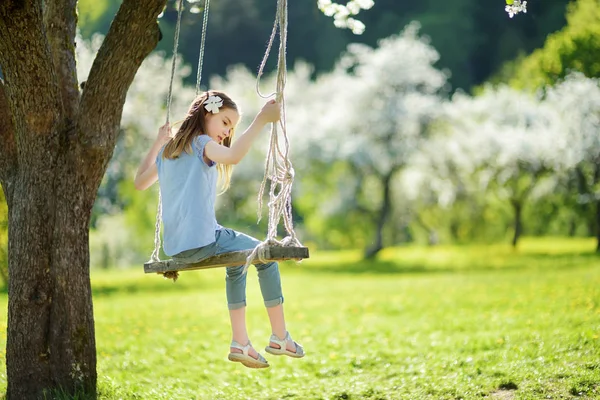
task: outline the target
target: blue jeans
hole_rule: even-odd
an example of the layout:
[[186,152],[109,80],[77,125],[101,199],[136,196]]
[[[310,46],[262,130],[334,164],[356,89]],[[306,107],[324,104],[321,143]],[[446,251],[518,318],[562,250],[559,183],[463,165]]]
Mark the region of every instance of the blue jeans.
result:
[[[199,262],[206,258],[228,252],[253,249],[260,242],[254,238],[227,228],[223,228],[216,231],[216,241],[204,247],[184,251],[172,257],[175,261],[187,263]],[[277,262],[256,265],[262,296],[266,307],[273,307],[283,303],[280,275]],[[226,291],[228,306],[230,310],[238,309],[246,306],[246,273],[243,273],[243,265],[226,267]]]

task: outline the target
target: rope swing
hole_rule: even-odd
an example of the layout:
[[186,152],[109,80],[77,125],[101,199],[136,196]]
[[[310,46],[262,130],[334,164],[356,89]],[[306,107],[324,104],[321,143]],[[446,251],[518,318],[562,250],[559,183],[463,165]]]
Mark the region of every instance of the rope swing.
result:
[[[269,148],[266,159],[263,178],[258,193],[258,218],[260,222],[263,206],[263,197],[269,181],[268,225],[267,238],[252,250],[230,252],[207,258],[198,263],[188,264],[178,263],[172,260],[160,261],[159,252],[161,243],[160,230],[162,211],[162,200],[159,189],[159,198],[155,229],[155,247],[149,262],[144,264],[145,273],[158,273],[175,281],[178,276],[178,271],[232,266],[244,264],[244,273],[251,264],[293,259],[297,260],[309,257],[308,248],[303,247],[296,236],[293,225],[291,203],[292,187],[295,173],[289,157],[289,141],[287,136],[284,92],[287,74],[286,59],[287,33],[287,0],[278,0],[276,17],[266,51],[263,57],[257,77],[256,90],[260,97],[269,99],[272,95],[265,96],[260,92],[259,83],[278,31],[280,39],[277,70],[276,99],[280,104],[282,111],[279,123],[281,131],[278,130],[278,124],[273,123],[271,128]],[[177,24],[176,24],[171,75],[167,99],[167,124],[169,119],[183,5],[183,0],[179,0]],[[205,0],[196,86],[196,96],[200,91],[200,87],[210,0]],[[277,229],[281,219],[288,235],[283,240],[277,240]]]
[[[257,259],[264,263],[265,250],[268,246],[303,247],[297,238],[293,227],[292,210],[291,204],[292,188],[295,173],[289,155],[289,143],[286,126],[285,101],[284,92],[287,76],[286,56],[287,44],[287,0],[277,0],[277,14],[268,45],[260,66],[257,78],[256,88],[258,95],[264,98],[272,97],[262,95],[259,88],[260,80],[270,53],[277,31],[279,31],[280,42],[278,57],[276,92],[276,99],[281,106],[282,112],[279,124],[281,128],[281,139],[275,122],[272,126],[270,136],[270,143],[265,164],[265,170],[258,194],[258,219],[261,219],[264,192],[268,181],[270,181],[268,211],[269,209],[267,238],[254,249],[247,259],[244,270]],[[281,219],[288,235],[282,241],[277,240],[277,228]],[[283,138],[283,150],[280,144]]]

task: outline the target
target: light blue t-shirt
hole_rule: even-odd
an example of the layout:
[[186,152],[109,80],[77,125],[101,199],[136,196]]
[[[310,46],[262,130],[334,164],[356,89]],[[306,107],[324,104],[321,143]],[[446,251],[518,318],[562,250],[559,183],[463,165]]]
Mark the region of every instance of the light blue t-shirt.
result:
[[162,198],[163,242],[163,248],[166,255],[173,256],[183,251],[205,246],[215,241],[215,231],[221,227],[216,223],[215,213],[216,185],[218,174],[213,161],[208,166],[203,159],[204,147],[211,139],[206,135],[198,135],[192,142],[192,154],[184,152],[176,159],[168,159],[162,158],[164,147],[160,151],[156,159],[160,189]]

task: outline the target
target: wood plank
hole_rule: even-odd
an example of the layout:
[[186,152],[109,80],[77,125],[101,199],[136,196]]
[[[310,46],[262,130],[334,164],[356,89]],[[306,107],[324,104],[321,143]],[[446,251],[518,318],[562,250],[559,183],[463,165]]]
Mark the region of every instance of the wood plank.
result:
[[[144,264],[144,269],[145,273],[161,273],[172,271],[183,271],[203,269],[233,266],[241,265],[245,264],[247,257],[251,254],[252,250],[238,251],[225,253],[208,258],[197,263],[179,263],[173,260],[168,260],[156,262],[148,262]],[[264,259],[268,261],[279,261],[295,259],[304,259],[309,258],[309,252],[307,247],[293,247],[269,246],[265,248],[265,255]],[[255,260],[254,264],[259,263],[259,260]]]

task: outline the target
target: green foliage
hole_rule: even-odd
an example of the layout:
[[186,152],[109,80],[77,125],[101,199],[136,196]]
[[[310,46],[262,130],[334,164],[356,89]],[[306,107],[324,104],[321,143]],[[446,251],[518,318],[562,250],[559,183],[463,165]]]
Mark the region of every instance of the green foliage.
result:
[[[306,347],[307,355],[303,360],[268,356],[272,368],[261,371],[250,370],[226,360],[230,336],[229,320],[225,303],[223,269],[183,273],[176,284],[153,275],[143,276],[141,267],[128,271],[91,271],[98,353],[98,399],[311,399],[473,399],[511,397],[522,399],[559,398],[597,398],[600,393],[599,333],[600,259],[592,253],[594,240],[524,239],[516,252],[507,245],[422,247],[412,246],[384,250],[379,261],[362,262],[360,250],[317,253],[300,264],[282,265],[286,313],[291,334]],[[270,334],[254,270],[249,271],[247,315],[250,337],[260,351]],[[6,388],[5,361],[5,336],[0,335],[0,393]],[[0,295],[0,307],[6,308],[7,295]],[[6,319],[0,320],[0,332],[5,332]]]
[[444,243],[488,243],[507,240],[510,232],[510,225],[511,211],[507,203],[488,193],[483,192],[469,197],[460,198],[448,208],[444,208],[437,205],[425,205],[417,204],[414,221],[410,224],[416,243],[426,243],[432,241],[431,234],[435,234],[435,242]]
[[600,77],[600,29],[600,2],[596,0],[579,0],[570,4],[568,8],[567,18],[568,24],[561,30],[548,36],[543,47],[535,51],[529,56],[508,64],[505,68],[503,75],[509,77],[510,84],[517,88],[537,88],[552,84],[566,76],[570,71],[578,71],[589,77]]
[[[447,209],[436,204],[428,204],[422,201],[416,204],[410,226],[415,242],[423,244],[431,241],[431,234],[435,233],[436,243],[491,243],[500,241],[508,243],[514,230],[514,214],[509,201],[497,197],[493,192],[483,192],[477,193],[470,193],[469,196],[461,197]],[[560,185],[552,192],[539,196],[534,196],[524,203],[522,219],[525,234],[534,236],[557,235],[564,235],[580,237],[593,236],[596,231],[594,223],[595,209],[592,203],[583,203],[579,201],[576,192]]]
[[89,38],[95,33],[100,32],[106,33],[117,10],[120,5],[121,1],[115,0],[77,0],[78,16],[78,26],[81,33],[84,37]]
[[351,203],[344,203],[340,191],[348,191],[355,179],[348,164],[343,162],[329,163],[314,161],[311,165],[310,170],[305,170],[298,178],[297,185],[303,195],[294,197],[294,206],[299,214],[303,217],[303,226],[305,233],[303,240],[321,248],[332,249],[366,247],[373,236],[375,215],[380,200],[378,194],[381,190],[374,191],[360,190],[364,185],[359,185]]

